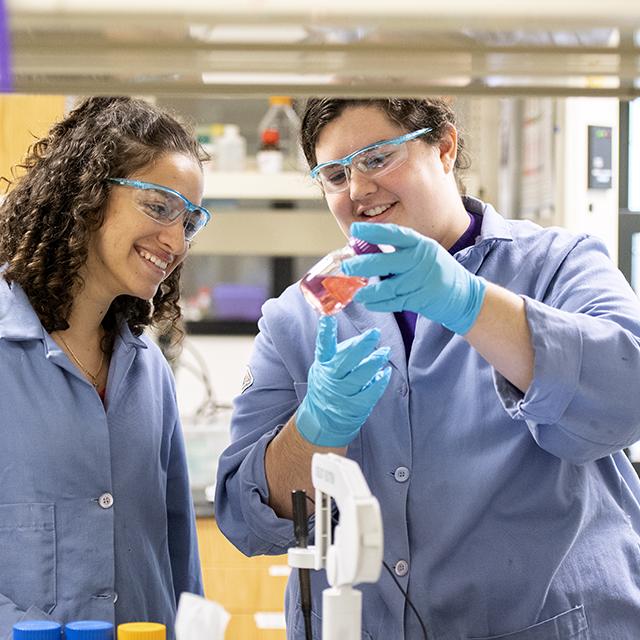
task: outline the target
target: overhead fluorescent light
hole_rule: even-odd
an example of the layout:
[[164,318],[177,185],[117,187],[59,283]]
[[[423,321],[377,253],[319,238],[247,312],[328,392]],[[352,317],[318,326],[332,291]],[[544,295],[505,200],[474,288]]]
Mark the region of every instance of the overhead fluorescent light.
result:
[[307,39],[308,33],[304,26],[294,25],[219,25],[212,27],[205,25],[189,25],[189,36],[205,43],[230,44],[234,43],[247,44],[257,43],[278,44],[296,43]]
[[514,76],[488,76],[483,80],[488,87],[536,87],[599,88],[606,89],[617,88],[621,85],[619,78],[606,76]]
[[295,85],[313,85],[320,84],[329,85],[335,83],[335,76],[331,74],[306,74],[282,73],[226,72],[203,72],[201,75],[203,84],[215,84],[262,85],[280,85],[284,84]]

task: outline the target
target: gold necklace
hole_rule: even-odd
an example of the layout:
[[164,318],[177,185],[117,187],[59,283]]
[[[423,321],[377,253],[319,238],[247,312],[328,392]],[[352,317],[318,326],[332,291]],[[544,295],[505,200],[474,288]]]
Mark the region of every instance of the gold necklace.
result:
[[99,388],[98,379],[104,365],[105,355],[104,351],[101,349],[102,357],[101,355],[100,365],[95,375],[92,374],[83,364],[76,355],[60,333],[61,332],[56,332],[58,336],[74,361],[85,375],[87,376],[96,390]]

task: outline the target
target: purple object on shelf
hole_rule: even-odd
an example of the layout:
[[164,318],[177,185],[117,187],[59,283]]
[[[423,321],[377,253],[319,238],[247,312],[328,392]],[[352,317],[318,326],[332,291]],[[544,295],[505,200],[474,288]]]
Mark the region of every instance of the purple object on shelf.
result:
[[6,7],[5,0],[0,0],[0,92],[8,92],[12,90],[11,64],[10,65],[11,55],[11,50],[9,36],[8,17]]
[[265,286],[248,285],[232,283],[217,283],[212,290],[212,298],[214,306],[214,317],[220,319],[257,321],[261,316],[261,307],[269,295]]

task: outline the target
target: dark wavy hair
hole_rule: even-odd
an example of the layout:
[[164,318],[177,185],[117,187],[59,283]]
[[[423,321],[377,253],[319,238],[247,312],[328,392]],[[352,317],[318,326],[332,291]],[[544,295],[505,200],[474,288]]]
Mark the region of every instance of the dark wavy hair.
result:
[[412,98],[327,98],[311,97],[306,103],[301,125],[301,142],[304,153],[310,168],[317,164],[315,149],[318,138],[323,128],[342,114],[347,108],[359,106],[374,107],[383,111],[390,120],[409,132],[428,127],[432,129],[430,133],[419,138],[428,144],[435,145],[443,138],[449,126],[455,127],[458,132],[457,153],[454,172],[459,191],[464,195],[465,189],[462,179],[462,172],[470,167],[470,161],[462,134],[456,122],[456,114],[449,102],[441,98],[416,99]]
[[[17,282],[23,289],[47,332],[67,329],[73,300],[84,285],[80,272],[87,259],[89,238],[103,224],[105,207],[110,190],[107,177],[126,177],[167,153],[177,152],[193,157],[201,165],[206,156],[191,131],[168,113],[142,100],[125,97],[91,97],[83,101],[30,147],[22,163],[17,166],[21,177],[14,181],[4,178],[11,188],[0,206],[0,264],[6,265],[3,275],[8,282]],[[112,342],[122,321],[127,322],[134,335],[140,335],[145,326],[152,324],[174,344],[179,343],[183,335],[179,299],[181,265],[161,284],[151,302],[123,294],[113,301],[103,320],[107,340]]]

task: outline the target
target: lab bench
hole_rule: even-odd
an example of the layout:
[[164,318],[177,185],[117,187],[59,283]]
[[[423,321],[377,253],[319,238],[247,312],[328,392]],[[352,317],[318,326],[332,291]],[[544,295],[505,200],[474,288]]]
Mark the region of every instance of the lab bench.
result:
[[205,592],[206,597],[222,605],[231,617],[224,640],[285,640],[284,617],[284,593],[289,570],[286,556],[262,556],[247,558],[225,539],[213,517],[197,518],[198,537]]
[[231,409],[221,409],[207,416],[183,416],[182,423],[193,498],[196,511],[200,556],[206,597],[221,604],[231,616],[224,640],[285,640],[284,619],[284,592],[289,569],[286,556],[263,556],[248,558],[235,548],[220,532],[214,517],[213,500],[218,457],[230,442],[230,429]]

